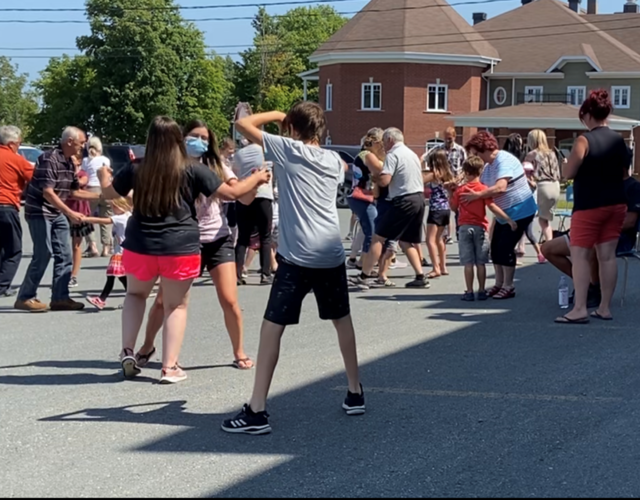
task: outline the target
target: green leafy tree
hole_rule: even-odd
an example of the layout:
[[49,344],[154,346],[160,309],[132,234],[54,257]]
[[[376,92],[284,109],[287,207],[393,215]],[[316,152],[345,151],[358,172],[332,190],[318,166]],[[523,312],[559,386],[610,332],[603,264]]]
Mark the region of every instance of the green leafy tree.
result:
[[30,133],[30,125],[34,116],[37,111],[37,105],[35,97],[35,93],[27,89],[27,75],[18,73],[18,68],[12,64],[10,60],[6,57],[0,57],[0,125],[15,125],[22,129],[25,138],[28,138]]
[[95,84],[95,73],[90,66],[88,57],[78,56],[74,57],[64,56],[64,57],[51,59],[34,85],[42,101],[42,106],[33,119],[33,138],[36,142],[45,144],[57,142],[64,127],[71,125],[79,127],[85,130],[93,130],[93,121],[97,108],[91,97]]
[[[241,62],[237,64],[234,82],[237,100],[250,102],[257,111],[272,109],[287,110],[290,105],[303,97],[303,84],[297,75],[314,67],[307,60],[315,50],[346,23],[347,19],[340,15],[332,6],[322,5],[320,6],[295,8],[278,17],[267,15],[265,8],[260,9],[253,22],[255,33],[254,46],[241,54]],[[309,99],[317,97],[317,88],[310,88]]]

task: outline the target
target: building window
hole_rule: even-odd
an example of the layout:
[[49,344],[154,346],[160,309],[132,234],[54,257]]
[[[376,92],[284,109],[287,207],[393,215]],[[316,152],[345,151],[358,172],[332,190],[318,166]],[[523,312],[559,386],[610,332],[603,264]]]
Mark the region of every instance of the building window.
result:
[[361,110],[381,110],[381,84],[377,83],[366,83],[362,85],[362,97]]
[[326,97],[325,110],[328,111],[332,111],[333,95],[332,89],[332,85],[333,84],[329,83],[326,86],[326,92],[325,99]]
[[613,86],[612,88],[613,102],[614,108],[621,109],[629,109],[631,106],[630,102],[631,92],[631,87],[627,86]]
[[568,104],[576,106],[581,106],[585,100],[586,96],[586,87],[582,86],[570,86],[567,88],[567,92]]
[[447,108],[448,102],[448,86],[437,83],[438,84],[430,84],[428,87],[428,96],[427,111],[440,112],[445,112],[449,109]]
[[499,87],[495,89],[494,94],[494,103],[500,106],[504,105],[507,99],[507,92],[504,87]]
[[543,86],[526,86],[525,89],[525,103],[538,102],[542,102],[543,98]]

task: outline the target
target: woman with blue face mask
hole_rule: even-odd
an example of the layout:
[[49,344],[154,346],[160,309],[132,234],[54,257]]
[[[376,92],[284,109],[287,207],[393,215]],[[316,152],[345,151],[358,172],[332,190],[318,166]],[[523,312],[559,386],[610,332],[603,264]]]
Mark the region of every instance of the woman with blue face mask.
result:
[[[202,265],[208,270],[213,281],[224,316],[225,322],[232,345],[234,358],[233,364],[237,369],[248,370],[255,364],[245,353],[243,343],[243,319],[238,300],[234,243],[224,210],[222,199],[215,197],[206,198],[202,196],[197,200],[196,209],[200,233]],[[240,181],[231,169],[223,161],[219,153],[215,134],[201,120],[193,120],[184,129],[186,152],[194,161],[204,163],[233,190],[238,193],[247,193],[250,186],[252,193],[240,198],[246,203],[252,202],[259,184],[258,177],[264,175],[264,171],[259,171]],[[162,324],[162,295],[160,292],[149,317],[145,344],[141,350],[142,353],[152,351],[156,335]]]

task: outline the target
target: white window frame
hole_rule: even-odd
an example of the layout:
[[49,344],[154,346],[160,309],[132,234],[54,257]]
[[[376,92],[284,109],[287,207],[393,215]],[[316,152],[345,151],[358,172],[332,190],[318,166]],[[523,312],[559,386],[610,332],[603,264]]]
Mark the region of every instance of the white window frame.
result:
[[[544,93],[544,86],[525,86],[525,97],[524,101],[527,103],[542,102],[542,97]],[[539,93],[539,101],[535,96]],[[530,96],[534,98],[531,101],[529,98]],[[535,91],[531,94],[530,91]],[[538,90],[539,92],[534,92]]]
[[[361,110],[366,111],[382,111],[382,84],[371,81],[370,82],[362,84],[361,101]],[[374,107],[374,90],[378,87],[380,98],[379,107]],[[371,94],[370,103],[370,107],[365,107],[365,92],[368,90]]]
[[333,109],[333,87],[332,83],[328,83],[326,84],[325,93],[325,111],[332,111]]
[[[505,104],[508,98],[508,94],[505,88],[501,86],[498,86],[494,91],[493,98],[494,102],[496,105],[501,106]],[[503,99],[501,103],[497,97],[500,91],[504,92],[504,101]]]
[[[611,93],[614,109],[631,109],[631,86],[611,86]],[[627,90],[627,105],[622,105],[622,92]],[[616,93],[618,90],[620,93],[620,104],[616,105]]]
[[[448,112],[448,85],[444,84],[441,84],[438,79],[435,84],[429,84],[427,90],[427,112],[445,113]],[[434,89],[436,94],[436,106],[440,105],[439,98],[440,90],[444,88],[445,91],[444,104],[443,108],[435,107],[437,108],[429,108],[430,96],[431,90]]]
[[569,103],[575,106],[581,106],[586,98],[587,94],[587,90],[586,86],[567,86],[567,96],[572,99],[572,92],[575,91],[578,98],[579,92],[582,91],[582,100],[578,99],[577,102],[571,102]]

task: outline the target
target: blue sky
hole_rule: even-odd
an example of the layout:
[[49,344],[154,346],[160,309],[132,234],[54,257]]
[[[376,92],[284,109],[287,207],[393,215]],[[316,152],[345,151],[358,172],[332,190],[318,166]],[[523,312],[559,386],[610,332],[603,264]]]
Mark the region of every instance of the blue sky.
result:
[[[10,56],[14,64],[18,64],[21,72],[29,73],[30,79],[37,78],[38,74],[47,64],[47,58],[29,58],[24,56],[58,56],[66,52],[72,54],[78,52],[57,50],[59,48],[74,48],[76,37],[88,33],[88,24],[4,24],[0,25],[0,55]],[[242,47],[220,48],[216,51],[222,53],[239,52],[252,43],[253,33],[249,20],[238,20],[221,22],[196,22],[197,26],[204,32],[207,45],[217,47],[224,45],[242,45]],[[460,5],[455,8],[471,23],[472,12],[486,12],[490,18],[520,5],[522,0],[496,0],[495,3],[476,5]],[[85,0],[21,0],[17,2],[10,0],[0,0],[0,7],[39,8],[82,8]],[[210,17],[249,17],[256,13],[256,8],[235,8],[183,11],[184,18],[195,20]],[[194,0],[177,0],[180,6],[225,5],[236,3],[261,3],[266,5],[269,13],[278,14],[286,12],[291,6],[268,6],[281,0]],[[84,13],[54,13],[0,12],[0,19],[19,19],[23,20],[46,19],[70,19],[85,20]],[[349,0],[334,4],[337,10],[344,13],[357,11],[367,4],[367,0]],[[599,0],[599,10],[602,14],[621,10],[625,0]],[[56,50],[30,50],[26,51],[6,50],[10,48],[45,48],[56,48]],[[449,0],[452,5],[465,0]]]

